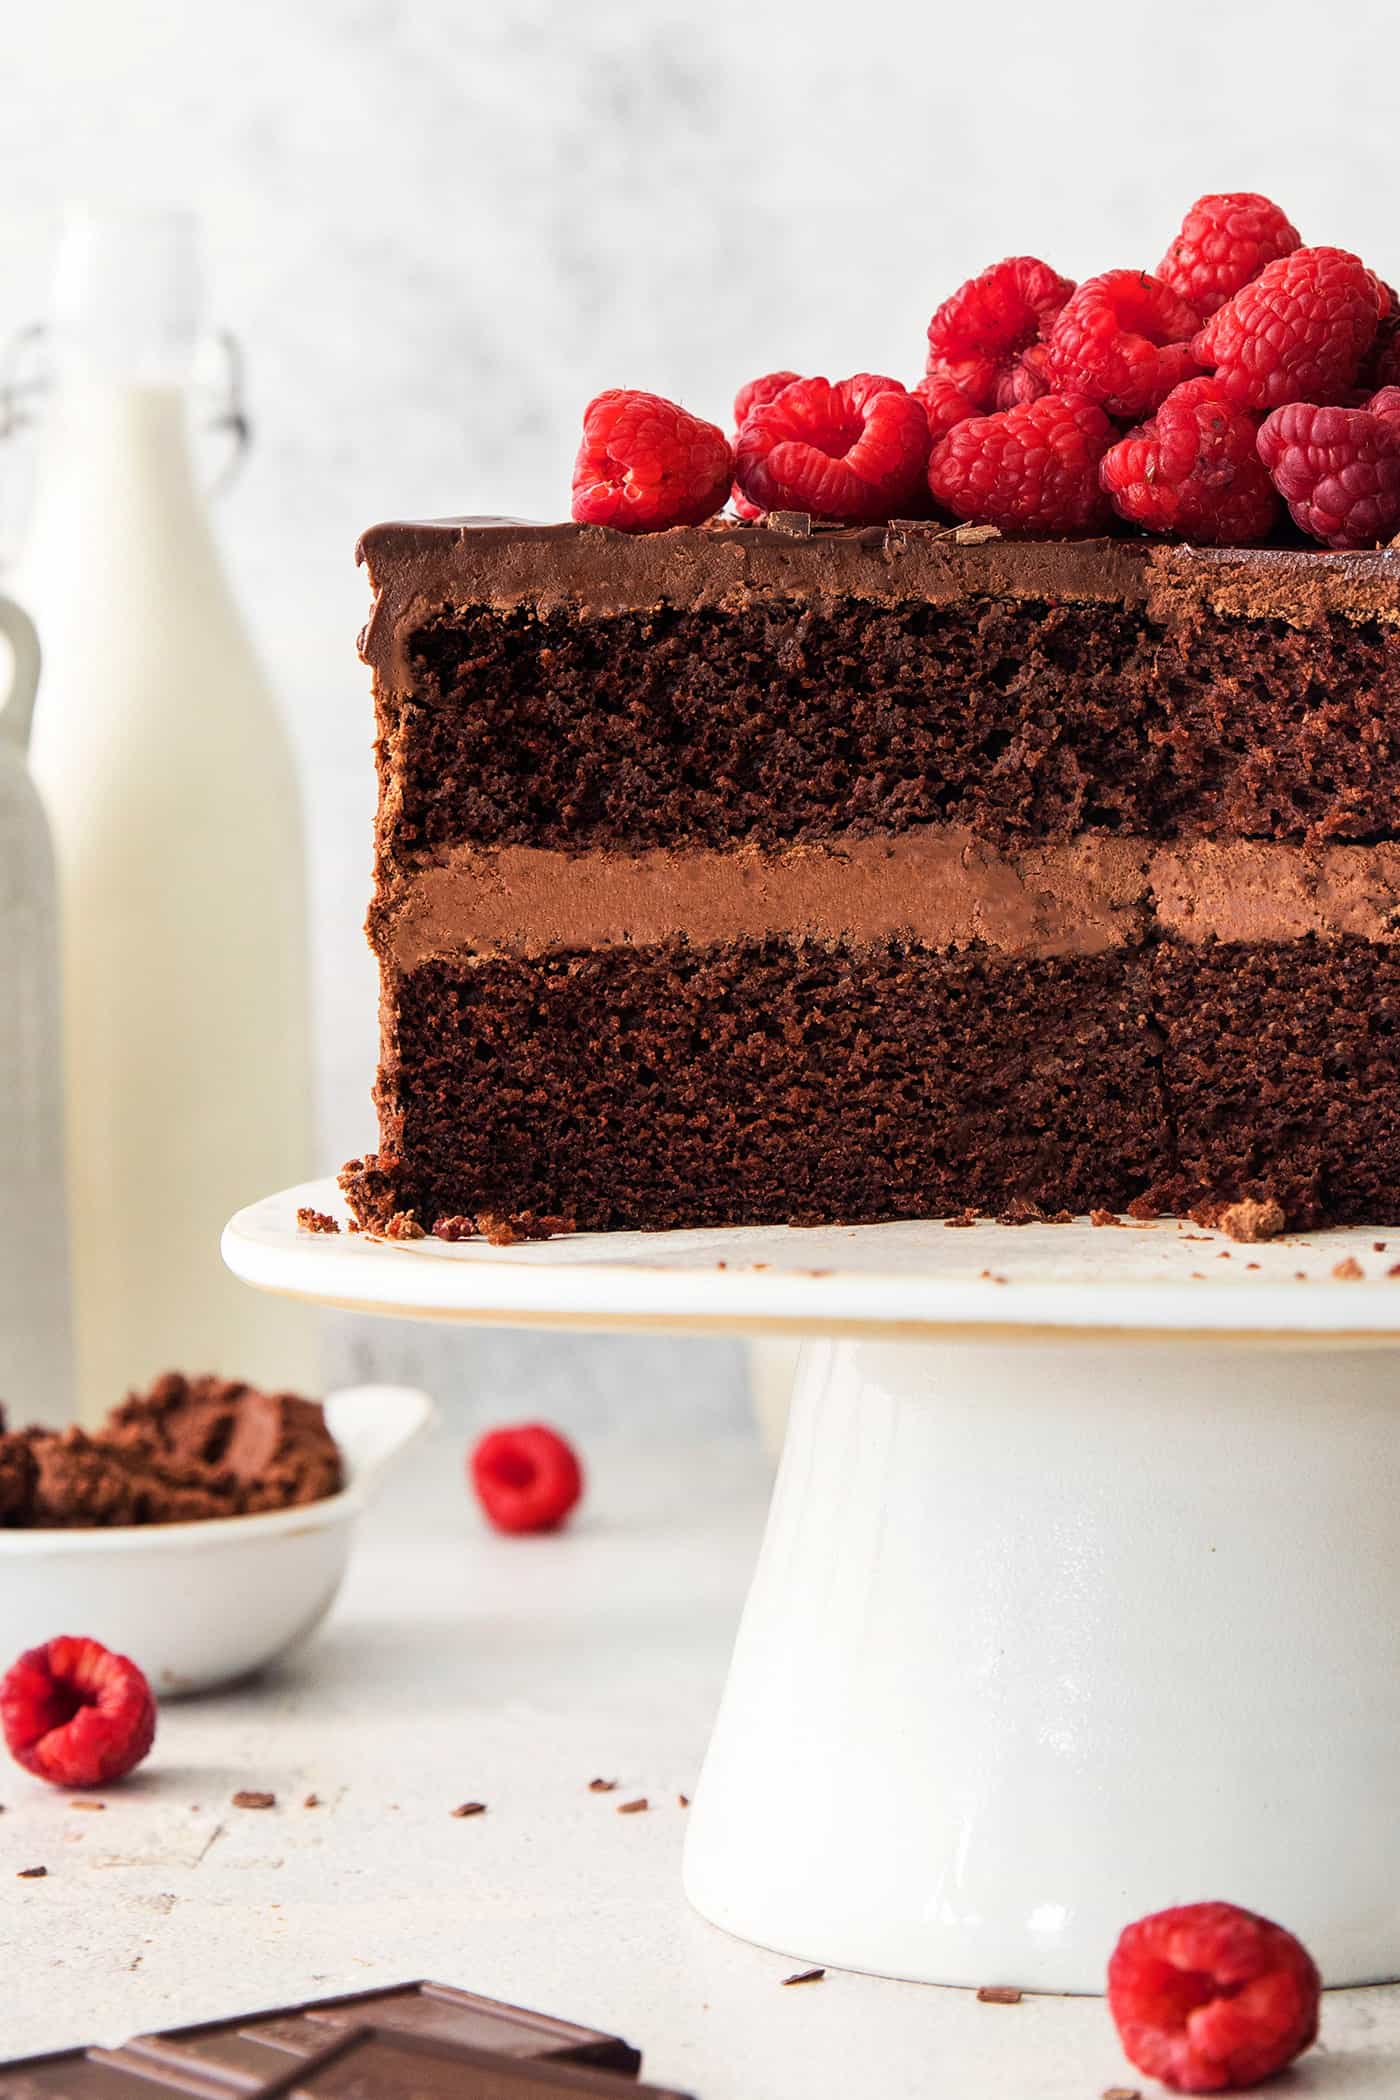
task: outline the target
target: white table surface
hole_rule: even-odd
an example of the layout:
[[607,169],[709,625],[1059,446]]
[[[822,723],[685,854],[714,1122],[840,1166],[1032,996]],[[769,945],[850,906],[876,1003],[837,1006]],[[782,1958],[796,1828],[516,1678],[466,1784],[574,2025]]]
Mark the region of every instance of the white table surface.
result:
[[[410,1460],[370,1520],[336,1614],[298,1663],[234,1693],[167,1708],[149,1765],[90,1814],[15,1769],[0,1777],[0,2034],[6,2056],[424,1974],[624,2033],[645,2051],[644,2075],[714,2100],[918,2100],[939,2093],[999,2100],[1088,2100],[1130,2077],[1101,2002],[1044,1997],[997,2007],[966,1993],[829,1973],[824,1982],[783,1990],[792,1962],[727,1938],[688,1912],[678,1882],[685,1814],[676,1796],[693,1788],[763,1516],[768,1474],[755,1446],[735,1441],[701,1450],[612,1442],[590,1452],[590,1497],[574,1530],[556,1539],[503,1540],[486,1532],[460,1482],[461,1439],[444,1431]],[[1400,2084],[1400,1986],[1328,1995],[1322,2043],[1288,2087],[1294,2095],[1387,2096]],[[242,1812],[229,1804],[239,1787],[275,1790],[275,1810]],[[484,1799],[486,1815],[453,1820],[451,1807]],[[619,1817],[616,1805],[644,1794],[649,1812]],[[616,1793],[590,1794],[593,1776],[616,1778]],[[639,1417],[665,1398],[638,1394]],[[10,1878],[42,1863],[46,1880]]]

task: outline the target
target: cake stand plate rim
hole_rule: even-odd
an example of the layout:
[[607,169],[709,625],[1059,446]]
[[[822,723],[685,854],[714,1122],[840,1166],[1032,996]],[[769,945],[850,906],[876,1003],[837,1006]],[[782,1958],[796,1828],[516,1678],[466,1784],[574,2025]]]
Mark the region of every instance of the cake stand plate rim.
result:
[[[934,1221],[829,1228],[743,1227],[687,1232],[591,1234],[497,1248],[483,1242],[387,1241],[345,1230],[348,1214],[333,1178],[297,1185],[239,1210],[225,1229],[222,1254],[233,1274],[254,1287],[363,1313],[486,1324],[939,1338],[1044,1335],[1048,1330],[1188,1338],[1193,1335],[1354,1346],[1400,1346],[1400,1278],[1386,1275],[1400,1260],[1400,1228],[1352,1227],[1294,1235],[1260,1245],[1239,1244],[1176,1219],[1110,1229],[1089,1224],[1012,1226],[985,1221],[959,1231]],[[299,1207],[327,1213],[342,1225],[338,1233],[305,1232],[296,1225]],[[1350,1261],[1363,1276],[1332,1273]]]

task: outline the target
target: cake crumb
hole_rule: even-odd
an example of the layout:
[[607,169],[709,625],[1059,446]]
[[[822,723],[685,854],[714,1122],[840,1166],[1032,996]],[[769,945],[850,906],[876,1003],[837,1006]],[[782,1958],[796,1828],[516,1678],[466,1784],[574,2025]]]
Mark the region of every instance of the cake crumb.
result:
[[1018,2004],[1022,2001],[1023,1993],[1019,1987],[986,1985],[978,1988],[976,1995],[978,2002],[997,2004]]
[[946,1217],[943,1221],[944,1227],[955,1228],[967,1228],[975,1225],[977,1215],[974,1209],[969,1207]]
[[1153,1200],[1145,1194],[1132,1198],[1127,1207],[1128,1215],[1139,1223],[1154,1223],[1161,1217],[1161,1211]]
[[682,1809],[687,1809],[690,1804],[690,1799],[685,1793],[678,1793],[677,1798],[677,1806]]
[[427,1237],[425,1230],[412,1211],[400,1211],[393,1214],[385,1228],[385,1238],[396,1241],[415,1241]]
[[824,1968],[816,1967],[789,1975],[781,1979],[781,1987],[789,1987],[811,1983],[823,1980],[826,1972]]
[[305,1795],[302,1805],[306,1810],[315,1809],[322,1805],[321,1799],[314,1791]]
[[297,1208],[296,1219],[298,1230],[315,1234],[338,1234],[340,1230],[339,1222],[331,1215],[308,1206]]
[[474,1222],[477,1233],[493,1246],[507,1246],[550,1239],[557,1236],[573,1234],[577,1230],[576,1221],[571,1215],[543,1216],[532,1211],[525,1211],[508,1217],[485,1212],[477,1215]]
[[1364,1278],[1365,1272],[1361,1265],[1354,1257],[1348,1256],[1333,1266],[1331,1273],[1336,1280],[1359,1280]]
[[231,1805],[237,1808],[247,1810],[267,1810],[276,1806],[276,1794],[270,1791],[249,1789],[240,1789],[231,1796]]
[[1013,1198],[1005,1210],[997,1215],[996,1222],[1004,1226],[1021,1226],[1045,1221],[1045,1213],[1039,1205],[1025,1198],[1018,1196]]
[[1113,1211],[1101,1208],[1093,1208],[1090,1212],[1090,1222],[1093,1227],[1121,1227],[1122,1221]]
[[1386,1277],[1392,1279],[1400,1276],[1400,1262],[1389,1267],[1386,1272]]
[[1223,1207],[1216,1221],[1217,1228],[1237,1242],[1255,1243],[1277,1237],[1285,1230],[1286,1218],[1282,1206],[1272,1196],[1261,1201],[1246,1197]]

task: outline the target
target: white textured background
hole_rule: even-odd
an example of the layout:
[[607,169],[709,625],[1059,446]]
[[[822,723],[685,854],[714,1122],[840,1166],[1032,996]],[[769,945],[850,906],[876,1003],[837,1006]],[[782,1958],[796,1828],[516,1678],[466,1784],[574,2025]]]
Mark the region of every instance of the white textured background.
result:
[[[1307,239],[1353,247],[1392,280],[1400,271],[1396,184],[1400,11],[1385,0],[1326,10],[1304,0],[1185,0],[1151,9],[1123,0],[948,7],[935,0],[705,0],[46,0],[8,5],[0,86],[0,328],[40,314],[56,210],[69,197],[195,204],[206,216],[216,316],[245,341],[257,443],[252,465],[222,514],[226,543],[248,613],[275,672],[303,762],[313,861],[323,1160],[328,1169],[372,1138],[373,982],[360,936],[371,814],[367,683],[353,650],[366,599],[351,557],[357,530],[378,517],[498,508],[540,518],[563,513],[581,403],[603,384],[647,385],[722,421],[737,382],[778,364],[839,376],[860,367],[916,376],[928,312],[964,276],[1006,252],[1038,252],[1070,274],[1158,260],[1186,205],[1205,188],[1260,187],[1286,206]],[[528,1398],[563,1415],[631,1408],[661,1391],[725,1413],[740,1404],[736,1355],[691,1344],[434,1340],[417,1329],[343,1330],[337,1350],[475,1391],[485,1407]]]

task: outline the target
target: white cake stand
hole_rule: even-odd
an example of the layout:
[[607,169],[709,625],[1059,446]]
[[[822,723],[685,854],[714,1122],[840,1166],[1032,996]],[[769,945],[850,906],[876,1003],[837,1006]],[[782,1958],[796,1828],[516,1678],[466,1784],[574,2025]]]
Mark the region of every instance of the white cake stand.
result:
[[1170,1903],[1222,1896],[1278,1917],[1304,1937],[1332,1985],[1400,1978],[1400,1276],[1400,1230],[1346,1231],[1243,1247],[1187,1225],[772,1228],[591,1236],[505,1248],[313,1235],[295,1229],[298,1204],[344,1216],[332,1183],[315,1183],[248,1208],[226,1229],[225,1260],[249,1284],[359,1311],[484,1323],[798,1334],[807,1338],[768,1529],[690,1824],[685,1889],[706,1919],[799,1959],[936,1982],[1095,1991],[1121,1924]]

